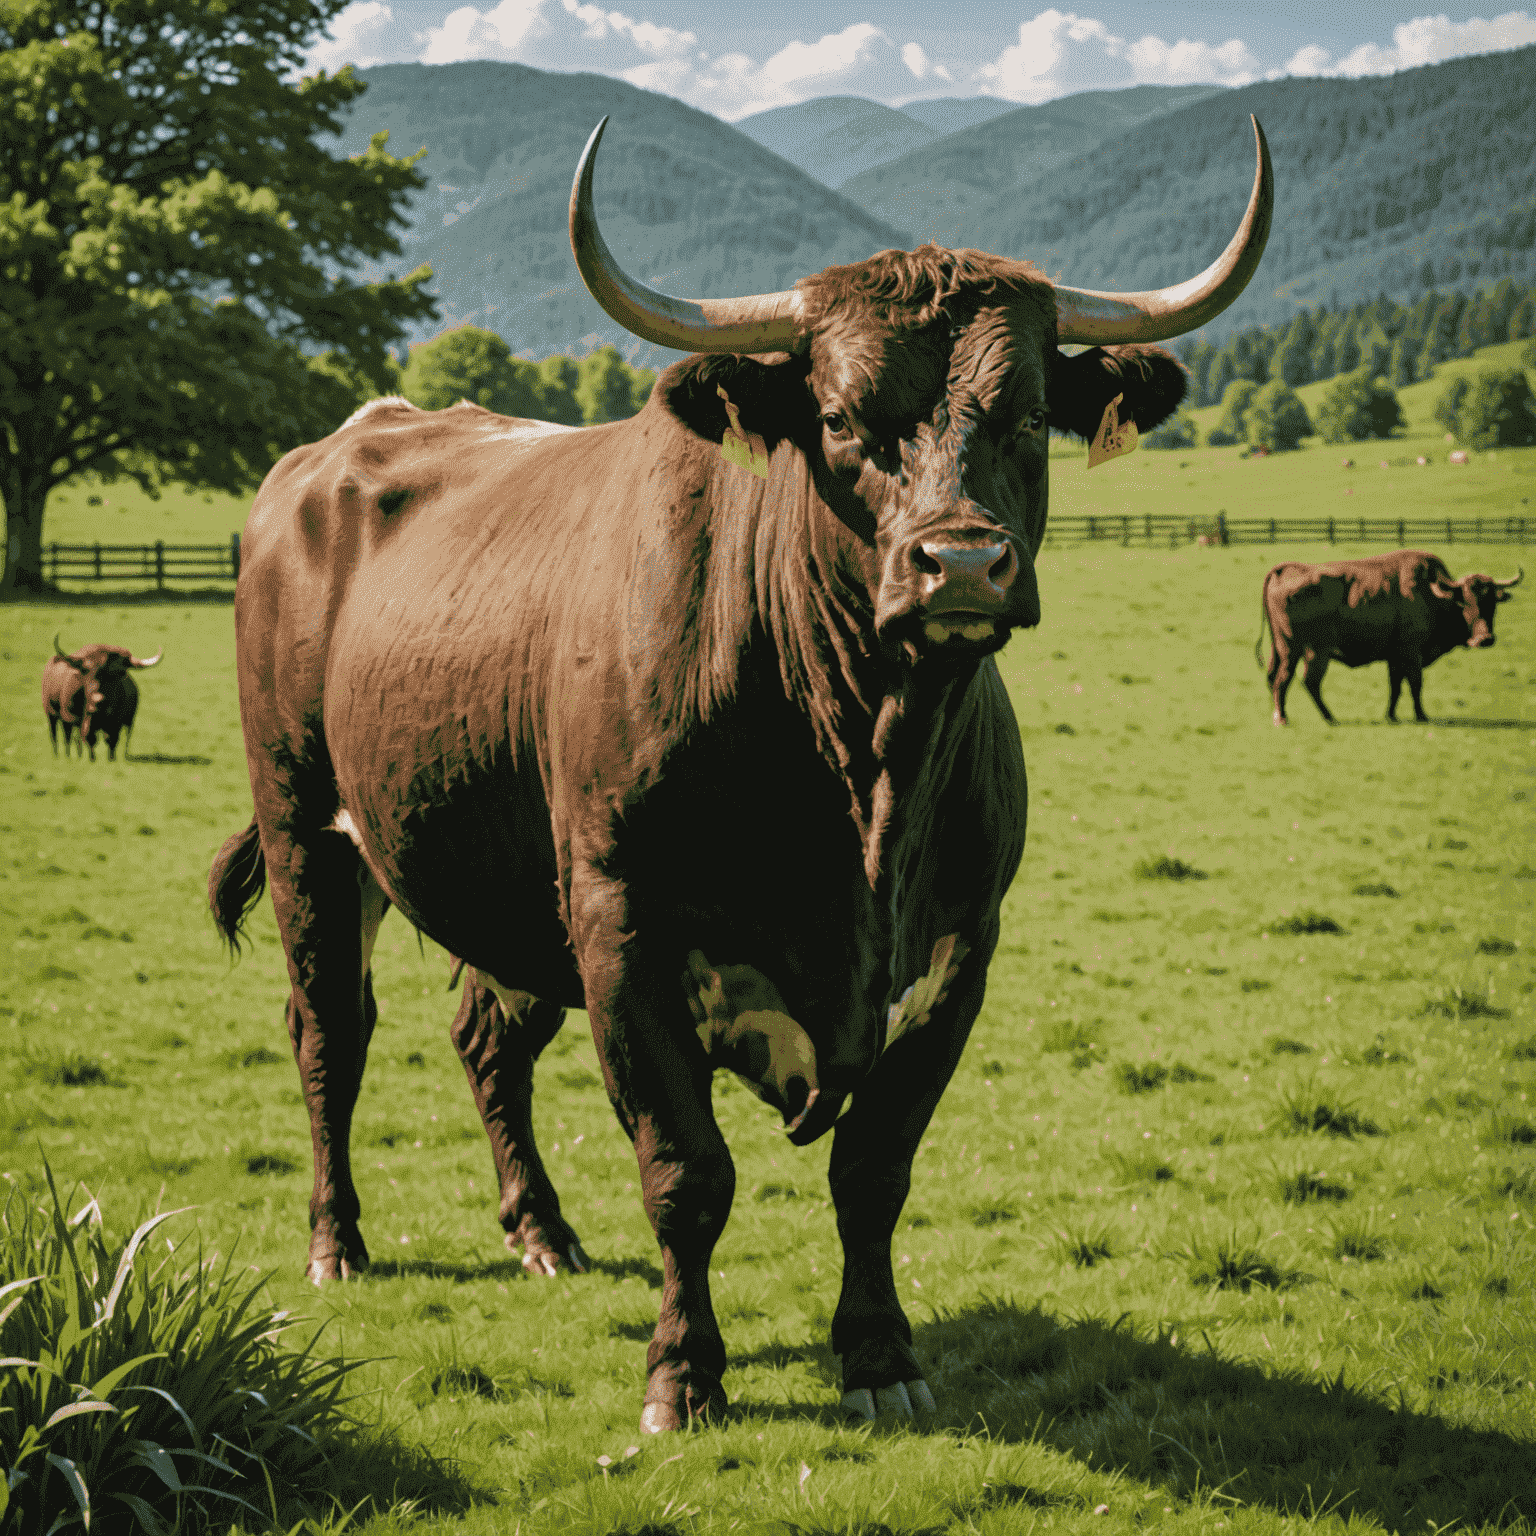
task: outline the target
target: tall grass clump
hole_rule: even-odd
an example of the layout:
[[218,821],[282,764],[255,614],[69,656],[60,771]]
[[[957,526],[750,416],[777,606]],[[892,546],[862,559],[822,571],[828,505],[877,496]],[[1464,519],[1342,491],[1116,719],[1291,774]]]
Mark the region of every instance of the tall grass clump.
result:
[[323,1441],[335,1444],[349,1425],[340,1405],[343,1382],[353,1365],[278,1343],[290,1320],[261,1306],[264,1279],[217,1257],[190,1259],[182,1242],[153,1257],[148,1240],[175,1211],[152,1215],[125,1241],[109,1241],[94,1198],[70,1216],[45,1163],[50,1198],[33,1207],[14,1190],[0,1215],[0,1462],[0,1528],[42,1532],[76,1523],[150,1532],[217,1520],[270,1526],[280,1510],[309,1509],[306,1495],[336,1488]]
[[1145,879],[1160,879],[1176,881],[1203,880],[1208,878],[1207,872],[1177,857],[1163,856],[1155,860],[1145,859],[1138,861],[1134,867],[1134,872],[1137,877]]
[[1347,931],[1333,918],[1310,909],[1305,909],[1294,913],[1284,915],[1268,924],[1268,931],[1280,935],[1342,934]]

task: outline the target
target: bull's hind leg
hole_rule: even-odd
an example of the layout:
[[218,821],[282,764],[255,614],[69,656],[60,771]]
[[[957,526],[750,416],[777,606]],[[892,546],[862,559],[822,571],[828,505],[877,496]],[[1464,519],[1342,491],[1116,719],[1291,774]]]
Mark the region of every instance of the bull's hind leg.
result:
[[309,832],[301,841],[285,829],[263,839],[263,853],[293,986],[286,1017],[311,1127],[314,1166],[307,1275],[314,1283],[348,1277],[366,1267],[369,1257],[358,1226],[360,1207],[350,1168],[351,1121],[377,1016],[371,985],[370,962],[375,938],[389,901],[347,836],[329,829]]
[[1273,723],[1278,726],[1289,724],[1285,708],[1286,695],[1294,675],[1294,660],[1290,653],[1277,644],[1272,648],[1268,669],[1268,681],[1271,689],[1273,702]]
[[591,1265],[575,1232],[562,1218],[558,1195],[545,1169],[534,1139],[531,1112],[534,1061],[560,1028],[566,1012],[562,1007],[524,992],[486,985],[474,968],[467,968],[461,1005],[450,1032],[463,1065],[489,1140],[500,1189],[499,1217],[509,1250],[523,1249],[523,1267],[534,1275],[554,1275],[562,1268],[584,1273]]
[[1329,665],[1330,657],[1326,652],[1319,650],[1309,650],[1306,656],[1303,679],[1304,685],[1325,720],[1329,723],[1334,723],[1334,718],[1322,698],[1322,684]]

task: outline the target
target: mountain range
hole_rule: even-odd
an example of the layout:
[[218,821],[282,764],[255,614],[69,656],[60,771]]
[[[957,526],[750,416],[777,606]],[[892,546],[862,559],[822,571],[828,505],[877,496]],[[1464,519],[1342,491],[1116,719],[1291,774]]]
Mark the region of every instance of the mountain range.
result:
[[1208,264],[1235,229],[1253,174],[1250,111],[1264,124],[1274,158],[1277,194],[1275,226],[1262,267],[1244,297],[1211,329],[1215,340],[1237,327],[1289,319],[1300,305],[1352,302],[1380,291],[1407,302],[1428,286],[1469,290],[1508,274],[1536,280],[1536,47],[1359,80],[1278,80],[1234,90],[1205,86],[1086,93],[1023,109],[988,99],[910,104],[899,112],[859,98],[832,97],[755,115],[735,125],[607,76],[549,73],[514,64],[386,65],[359,72],[370,88],[353,109],[337,148],[355,154],[382,128],[397,154],[425,145],[428,186],[414,201],[399,269],[430,262],[443,317],[411,340],[466,321],[498,331],[521,354],[580,353],[610,341],[634,364],[658,367],[678,355],[628,336],[602,313],[579,284],[565,234],[571,174],[598,118],[612,117],[595,176],[597,211],[610,246],[634,275],[668,292],[698,296],[780,290],[809,272],[929,238],[1033,259],[1051,275],[1081,286],[1129,290],[1183,280]]

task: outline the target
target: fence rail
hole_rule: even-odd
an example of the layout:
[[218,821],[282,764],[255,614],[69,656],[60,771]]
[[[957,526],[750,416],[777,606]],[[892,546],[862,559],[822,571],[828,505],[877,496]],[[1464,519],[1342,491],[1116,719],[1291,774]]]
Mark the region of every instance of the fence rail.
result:
[[[1131,546],[1171,548],[1201,540],[1218,544],[1334,543],[1377,544],[1392,547],[1470,543],[1523,545],[1531,540],[1534,520],[1523,516],[1456,518],[1293,517],[1289,518],[1193,518],[1156,514],[1052,515],[1043,541],[1048,548],[1102,542]],[[157,542],[150,545],[52,543],[45,547],[45,573],[50,582],[151,581],[159,590],[178,580],[237,580],[240,569],[240,534],[234,533],[227,544],[191,545]]]
[[1333,543],[1378,544],[1393,547],[1428,545],[1437,548],[1458,543],[1525,544],[1532,538],[1534,520],[1524,516],[1489,517],[1397,518],[1344,517],[1232,518],[1220,513],[1213,517],[1195,518],[1150,514],[1049,516],[1044,545],[1062,547],[1092,542],[1111,542],[1126,546],[1173,547],[1202,540],[1219,544]]
[[234,533],[227,544],[198,545],[157,542],[149,545],[51,543],[45,547],[44,564],[45,577],[52,582],[149,581],[162,590],[169,582],[191,580],[237,580],[240,568],[240,534]]

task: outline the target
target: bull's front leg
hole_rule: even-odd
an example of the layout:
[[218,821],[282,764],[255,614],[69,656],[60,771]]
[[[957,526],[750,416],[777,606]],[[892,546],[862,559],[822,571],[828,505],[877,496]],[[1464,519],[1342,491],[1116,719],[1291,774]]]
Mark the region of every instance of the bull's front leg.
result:
[[562,1268],[585,1273],[591,1266],[576,1233],[562,1217],[559,1197],[545,1169],[534,1138],[531,1111],[534,1061],[560,1028],[566,1012],[559,1005],[521,991],[488,986],[474,968],[466,968],[463,997],[451,1033],[490,1143],[500,1193],[499,1216],[509,1251],[523,1250],[522,1267],[535,1276],[555,1275]]
[[968,952],[963,942],[942,941],[935,948],[931,970],[892,1012],[892,1034],[901,1029],[836,1126],[829,1175],[844,1257],[842,1288],[832,1327],[832,1347],[842,1360],[843,1407],[867,1420],[885,1412],[909,1418],[915,1409],[933,1410],[934,1400],[912,1348],[912,1332],[897,1294],[891,1259],[892,1236],[910,1188],[912,1163],[938,1102],[958,1062],[984,997],[986,965],[997,938]]
[[630,931],[624,890],[617,883],[591,872],[572,882],[571,926],[595,1042],[611,1101],[636,1150],[643,1203],[662,1253],[663,1283],[658,1322],[647,1353],[648,1380],[640,1426],[646,1433],[685,1428],[692,1419],[722,1419],[727,1405],[722,1382],[727,1357],[710,1298],[709,1263],[734,1198],[735,1172],[726,1143],[714,1119],[710,1098],[711,1068],[678,982],[685,955],[649,951],[643,934]]

